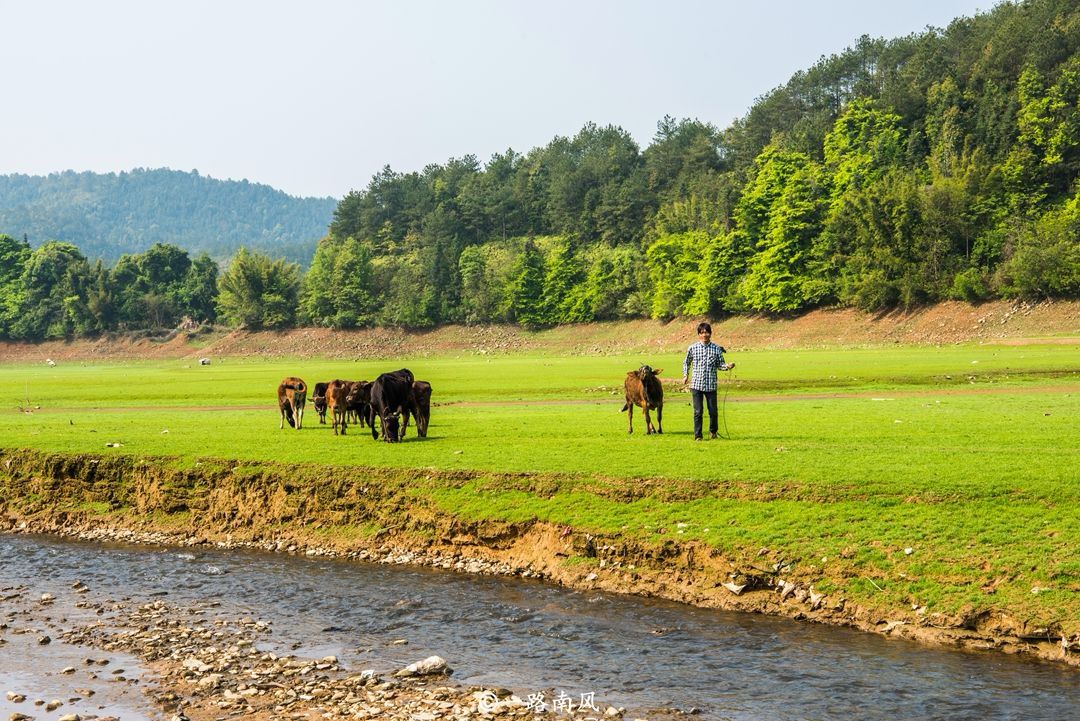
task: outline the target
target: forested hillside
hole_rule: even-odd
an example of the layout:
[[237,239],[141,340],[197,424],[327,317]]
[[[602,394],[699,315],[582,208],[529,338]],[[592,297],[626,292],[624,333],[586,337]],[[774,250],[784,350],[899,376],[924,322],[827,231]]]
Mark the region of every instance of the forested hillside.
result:
[[[307,324],[339,328],[372,325],[423,327],[445,323],[512,322],[530,327],[605,319],[750,312],[791,314],[826,305],[875,310],[939,301],[1080,296],[1080,4],[1073,0],[1027,0],[892,41],[865,37],[760,97],[741,120],[722,130],[704,120],[664,118],[644,150],[622,128],[589,124],[573,137],[558,137],[523,154],[510,149],[482,163],[471,155],[403,174],[386,167],[363,188],[342,199],[306,273],[289,260],[300,256],[260,237],[253,215],[267,217],[284,197],[248,184],[221,184],[244,197],[236,207],[208,192],[186,206],[205,221],[177,236],[163,231],[183,221],[165,187],[122,203],[122,216],[156,220],[163,240],[194,250],[246,245],[219,275],[211,260],[167,244],[121,259],[113,270],[85,259],[116,243],[114,229],[73,245],[26,246],[19,228],[0,222],[0,262],[0,337],[38,338],[167,324],[184,314],[254,328]],[[71,224],[94,225],[102,211],[75,173],[49,178],[65,185]],[[114,186],[130,182],[137,174],[106,176]],[[253,223],[247,237],[226,219]],[[284,227],[272,226],[274,239],[286,236]],[[198,176],[178,175],[201,189]]]
[[363,190],[343,198],[311,270],[324,279],[343,253],[367,271],[351,276],[364,307],[322,293],[323,282],[308,288],[303,311],[316,324],[346,319],[419,325],[451,321],[511,320],[530,325],[620,317],[751,311],[794,312],[830,303],[876,309],[953,298],[972,300],[1004,296],[1075,296],[1080,290],[1080,210],[1076,182],[1080,156],[1080,7],[1074,0],[1030,0],[954,21],[949,27],[891,40],[862,39],[840,54],[826,58],[760,98],[743,119],[723,131],[702,121],[665,118],[644,151],[620,128],[588,125],[572,138],[558,138],[523,155],[509,150],[482,165],[470,156],[402,175],[387,168]]
[[193,173],[162,169],[103,174],[67,171],[46,176],[0,175],[0,232],[20,239],[26,236],[34,247],[52,239],[72,243],[88,256],[114,263],[122,254],[143,252],[156,243],[169,243],[225,261],[242,245],[305,264],[309,263],[317,240],[324,235],[336,202],[330,198],[294,198],[268,186],[241,181],[220,181]]

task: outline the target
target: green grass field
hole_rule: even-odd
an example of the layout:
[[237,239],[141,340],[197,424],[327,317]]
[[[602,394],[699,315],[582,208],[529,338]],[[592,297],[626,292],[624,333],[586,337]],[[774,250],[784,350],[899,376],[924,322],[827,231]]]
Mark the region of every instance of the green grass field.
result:
[[[264,361],[223,358],[203,367],[177,360],[100,365],[7,365],[0,400],[0,446],[74,453],[233,458],[256,461],[491,471],[487,479],[466,484],[439,482],[438,473],[415,493],[465,518],[537,519],[641,539],[698,538],[735,557],[752,557],[761,546],[779,550],[822,575],[817,587],[871,604],[954,612],[964,608],[1003,608],[1021,619],[1080,630],[1080,345],[959,346],[866,348],[728,354],[738,364],[734,376],[722,376],[723,440],[692,443],[689,395],[667,383],[663,436],[646,436],[640,412],[635,415],[635,434],[627,436],[621,389],[624,373],[646,361],[670,380],[681,376],[682,355],[569,357],[542,354],[404,359],[398,362]],[[372,441],[367,429],[352,427],[339,438],[309,410],[302,431],[280,430],[274,392],[281,377],[368,379],[404,365],[435,386],[429,438],[395,445]]]

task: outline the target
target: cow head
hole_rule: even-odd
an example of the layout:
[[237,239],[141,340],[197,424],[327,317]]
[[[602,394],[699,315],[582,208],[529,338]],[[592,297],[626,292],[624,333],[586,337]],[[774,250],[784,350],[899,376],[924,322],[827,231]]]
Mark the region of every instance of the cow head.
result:
[[662,369],[653,369],[647,365],[642,365],[636,373],[641,381],[643,382],[647,381],[650,377],[659,377],[659,375],[662,371]]
[[312,399],[316,411],[321,415],[325,414],[327,409],[326,392],[328,384],[329,383],[321,382],[315,384]]
[[397,415],[393,413],[387,413],[381,416],[382,421],[383,437],[384,441],[393,443],[399,441],[399,419]]
[[370,389],[371,383],[366,381],[358,381],[351,384],[345,401],[350,405],[354,405],[362,403],[365,404],[370,401]]

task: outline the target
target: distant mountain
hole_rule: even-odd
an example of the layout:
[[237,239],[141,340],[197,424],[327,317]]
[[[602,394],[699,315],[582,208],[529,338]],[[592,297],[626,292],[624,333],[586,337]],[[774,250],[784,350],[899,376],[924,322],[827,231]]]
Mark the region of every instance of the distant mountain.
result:
[[114,261],[124,254],[142,252],[158,241],[185,248],[193,255],[205,251],[219,261],[231,257],[240,245],[308,266],[319,238],[325,235],[337,203],[333,198],[296,198],[265,185],[241,181],[221,181],[192,172],[141,168],[126,172],[104,174],[66,171],[45,176],[0,175],[0,232],[21,239],[26,236],[34,248],[51,239],[74,243],[87,257]]

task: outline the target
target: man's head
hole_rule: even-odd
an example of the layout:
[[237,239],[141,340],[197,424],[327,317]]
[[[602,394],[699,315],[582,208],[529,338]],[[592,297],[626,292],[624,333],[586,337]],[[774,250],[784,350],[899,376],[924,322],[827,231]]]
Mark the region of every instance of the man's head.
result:
[[701,322],[697,327],[697,332],[700,339],[704,342],[709,342],[712,332],[711,325],[707,322]]

